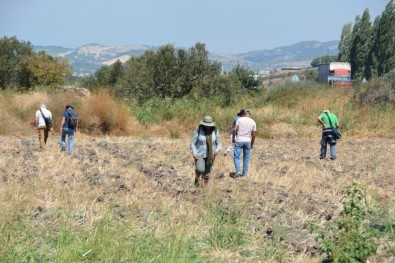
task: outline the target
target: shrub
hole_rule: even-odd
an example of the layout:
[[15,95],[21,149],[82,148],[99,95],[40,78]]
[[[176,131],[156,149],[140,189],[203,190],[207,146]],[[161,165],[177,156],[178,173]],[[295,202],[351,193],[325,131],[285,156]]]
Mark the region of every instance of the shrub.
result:
[[323,250],[331,261],[343,263],[356,262],[365,262],[369,256],[376,253],[378,246],[378,239],[384,234],[372,223],[374,216],[383,214],[383,210],[376,210],[367,202],[366,195],[360,185],[354,184],[347,188],[345,201],[343,203],[343,208],[336,223],[327,223],[323,229],[311,224],[311,231],[317,235],[317,239],[321,244]]
[[395,83],[394,79],[395,79],[392,75],[395,75],[395,73],[389,73],[386,78],[372,80],[370,83],[362,83],[358,85],[353,89],[352,100],[355,103],[359,105],[395,105]]

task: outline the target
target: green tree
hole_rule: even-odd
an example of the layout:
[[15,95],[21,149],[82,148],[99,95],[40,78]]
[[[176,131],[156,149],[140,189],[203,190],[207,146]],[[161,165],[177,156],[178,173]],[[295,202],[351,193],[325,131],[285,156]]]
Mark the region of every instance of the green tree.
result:
[[350,60],[350,53],[352,37],[352,23],[350,22],[346,24],[343,27],[342,31],[338,48],[339,48],[338,61],[341,62],[349,62]]
[[24,78],[20,78],[23,82],[23,86],[29,88],[37,85],[58,86],[64,84],[66,75],[71,75],[71,69],[67,61],[57,58],[53,57],[48,54],[44,52],[38,52],[40,53],[35,53],[30,56],[25,56],[21,61],[20,65],[23,70],[24,74]]
[[366,71],[370,69],[370,65],[367,65],[368,58],[371,46],[372,36],[372,29],[370,21],[370,17],[368,9],[366,9],[363,14],[361,19],[359,16],[356,17],[354,27],[352,33],[352,43],[350,53],[350,60],[352,72],[352,79],[362,80],[366,75]]
[[325,64],[330,62],[334,62],[338,61],[336,56],[325,55],[325,56],[318,57],[313,59],[311,63],[312,68],[313,67],[317,67],[320,64]]
[[111,66],[111,70],[110,74],[109,83],[111,86],[114,86],[121,77],[123,73],[123,66],[121,61],[119,60],[118,60],[113,64]]
[[116,86],[116,94],[125,98],[134,99],[141,103],[151,98],[180,98],[192,93],[201,97],[206,97],[215,93],[216,88],[214,84],[221,72],[221,64],[209,62],[208,53],[205,48],[204,44],[198,43],[188,50],[182,49],[177,49],[172,45],[165,45],[159,48],[157,52],[151,51],[147,51],[139,58],[131,58],[125,65],[124,72]]
[[375,33],[374,51],[375,57],[379,63],[378,64],[377,72],[379,77],[389,72],[395,68],[395,5],[392,0],[387,4],[387,5],[380,18],[377,26],[377,30]]
[[19,87],[21,83],[25,82],[27,77],[25,70],[21,65],[21,61],[33,54],[32,46],[31,46],[30,42],[19,41],[15,36],[10,38],[4,37],[0,39],[0,89],[4,89],[8,87],[12,87],[15,88]]
[[377,51],[379,47],[378,36],[377,34],[380,20],[380,16],[377,16],[373,24],[372,29],[373,34],[372,39],[372,43],[368,58],[368,64],[370,65],[370,69],[366,77],[370,80],[371,79],[376,77],[377,78],[379,74],[378,73],[379,61],[377,55]]
[[95,75],[95,79],[97,83],[97,85],[102,86],[106,86],[110,85],[111,72],[112,70],[111,66],[104,65],[106,66],[101,66],[100,68],[96,70]]
[[242,66],[238,64],[235,68],[234,67],[230,73],[230,74],[234,74],[244,88],[250,89],[259,87],[260,85],[260,81],[254,77],[254,72],[245,67]]

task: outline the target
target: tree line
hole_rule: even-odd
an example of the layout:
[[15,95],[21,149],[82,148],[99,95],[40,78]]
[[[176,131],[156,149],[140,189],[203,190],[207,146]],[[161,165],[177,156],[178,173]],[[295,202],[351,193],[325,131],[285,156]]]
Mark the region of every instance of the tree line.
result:
[[[192,47],[187,49],[183,48],[175,48],[172,44],[163,45],[156,51],[146,51],[142,56],[130,58],[126,63],[116,62],[109,66],[103,66],[96,71],[94,75],[82,79],[81,84],[91,89],[105,87],[118,97],[136,101],[142,103],[151,98],[174,98],[190,97],[194,99],[203,98],[214,98],[224,105],[231,105],[240,93],[250,90],[256,90],[262,85],[259,79],[254,78],[254,72],[245,67],[239,65],[229,72],[222,72],[220,63],[209,61],[208,52],[204,43],[197,43]],[[352,78],[356,80],[378,78],[395,69],[395,4],[390,0],[382,14],[371,23],[368,8],[364,12],[362,17],[356,16],[354,24],[348,23],[343,27],[340,39],[338,56],[324,56],[313,60],[311,65],[333,61],[350,62],[352,69]],[[0,41],[0,89],[9,89],[28,90],[33,87],[41,85],[57,87],[64,84],[67,76],[71,76],[71,70],[67,61],[51,56],[44,52],[34,52],[30,42],[19,41],[16,37],[2,37]]]
[[368,80],[380,77],[395,69],[395,5],[392,0],[387,4],[385,9],[382,14],[376,17],[372,24],[368,9],[363,12],[362,16],[358,15],[355,19],[354,24],[350,22],[344,25],[342,29],[339,45],[339,51],[338,56],[325,56],[316,58],[311,62],[312,66],[317,66],[320,62],[325,63],[335,61],[351,63],[351,75],[352,79],[359,81],[364,79]]
[[244,67],[239,65],[229,72],[222,72],[220,63],[210,61],[208,57],[208,52],[204,44],[197,42],[194,46],[188,49],[180,48],[175,48],[174,45],[169,44],[161,46],[157,51],[146,51],[142,56],[130,58],[124,65],[119,61],[109,66],[103,66],[96,71],[95,75],[85,79],[83,82],[85,86],[92,87],[103,86],[109,88],[115,95],[142,103],[151,98],[180,98],[186,96],[196,98],[216,98],[221,103],[225,105],[231,105],[236,97],[246,89],[254,89],[260,86],[260,81],[254,78],[254,72]]

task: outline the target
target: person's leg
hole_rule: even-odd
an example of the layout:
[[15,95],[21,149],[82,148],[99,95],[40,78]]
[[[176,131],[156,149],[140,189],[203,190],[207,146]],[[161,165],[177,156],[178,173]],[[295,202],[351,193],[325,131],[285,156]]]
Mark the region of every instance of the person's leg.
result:
[[47,142],[48,136],[49,135],[49,131],[45,128],[44,131],[44,144],[48,143]]
[[44,134],[44,130],[46,129],[42,128],[38,128],[38,132],[40,145],[40,151],[42,151],[45,149]]
[[234,146],[234,166],[235,164],[236,175],[239,174],[241,174],[240,165],[240,157],[242,148],[242,144],[237,142],[236,142]]
[[71,155],[73,154],[73,147],[74,135],[74,131],[73,129],[69,129],[68,134],[68,154]]
[[327,147],[327,143],[325,139],[323,132],[322,134],[322,138],[320,144],[321,144],[320,155],[320,159],[325,159],[326,155]]
[[194,183],[196,187],[199,187],[200,183],[200,179],[202,175],[202,173],[199,173],[199,172],[195,170],[195,181]]
[[213,164],[208,164],[208,158],[203,159],[205,160],[205,171],[203,175],[202,176],[204,185],[203,183],[203,186],[207,187],[205,186],[207,186],[209,181],[210,175],[212,168]]
[[249,161],[250,157],[251,143],[249,142],[245,142],[243,146],[243,171],[242,176],[246,176],[248,173]]
[[67,128],[63,128],[62,130],[61,141],[61,151],[65,151],[66,147],[66,135],[68,134],[68,130]]
[[331,160],[335,160],[336,158],[336,144],[332,145],[330,145],[330,158]]

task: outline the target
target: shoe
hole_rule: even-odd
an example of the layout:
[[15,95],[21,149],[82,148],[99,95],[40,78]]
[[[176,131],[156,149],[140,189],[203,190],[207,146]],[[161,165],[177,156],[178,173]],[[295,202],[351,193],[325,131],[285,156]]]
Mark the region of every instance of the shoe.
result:
[[335,158],[329,158],[333,161],[337,159]]
[[238,173],[239,174],[237,174],[233,172],[232,171],[229,175],[229,177],[233,178],[237,178],[242,176],[242,175]]
[[322,160],[326,158],[325,157],[321,157],[318,159]]
[[65,151],[66,150],[63,146],[61,149],[61,151]]

